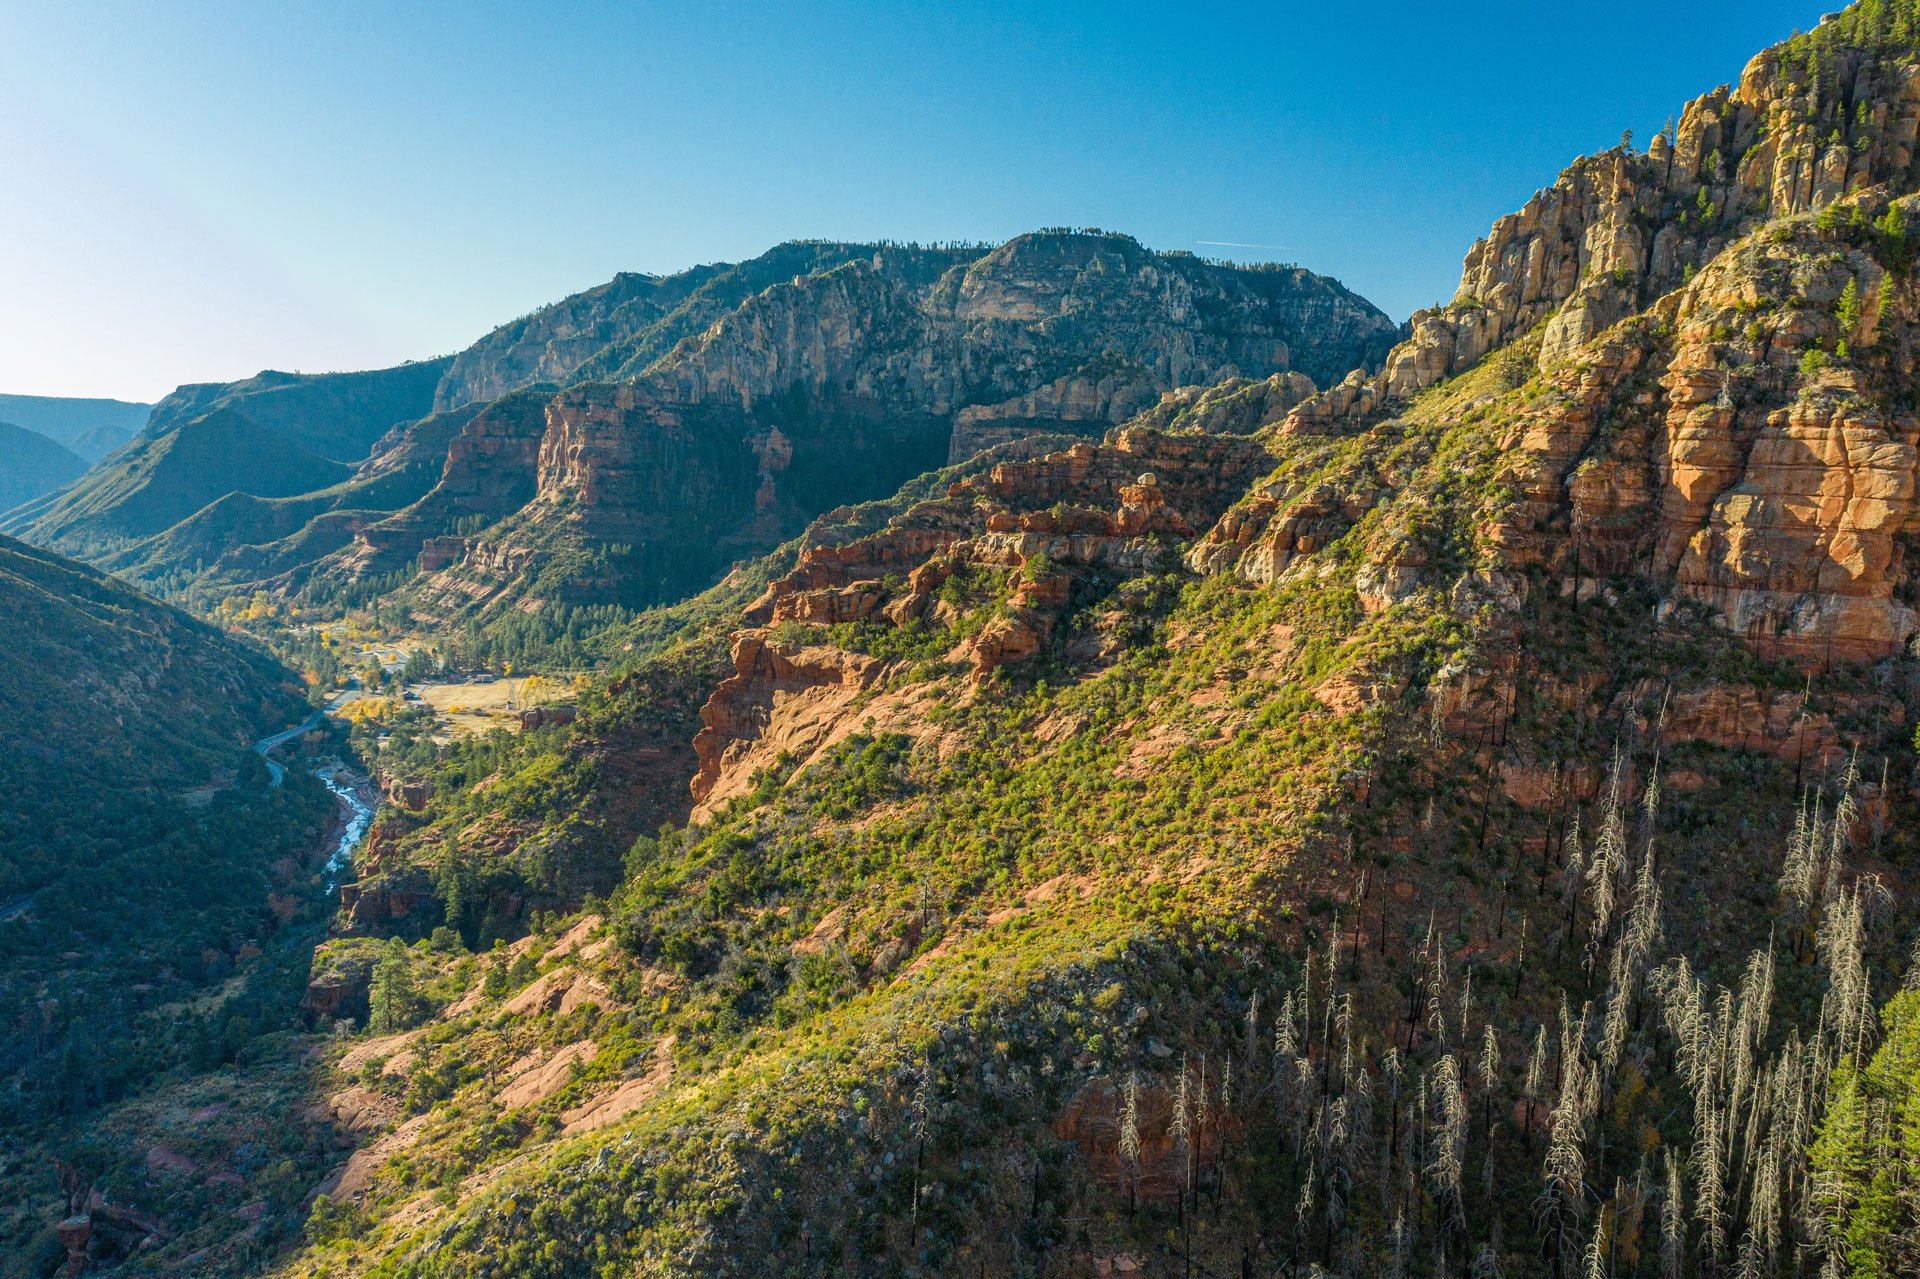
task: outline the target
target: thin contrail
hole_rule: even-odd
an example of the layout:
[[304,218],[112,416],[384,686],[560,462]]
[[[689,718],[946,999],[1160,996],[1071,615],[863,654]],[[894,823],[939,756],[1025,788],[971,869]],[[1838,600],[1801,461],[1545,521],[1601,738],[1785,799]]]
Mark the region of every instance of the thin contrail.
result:
[[1239,247],[1270,250],[1281,250],[1289,247],[1279,245],[1207,240],[1199,240],[1194,243],[1207,246],[1226,247]]

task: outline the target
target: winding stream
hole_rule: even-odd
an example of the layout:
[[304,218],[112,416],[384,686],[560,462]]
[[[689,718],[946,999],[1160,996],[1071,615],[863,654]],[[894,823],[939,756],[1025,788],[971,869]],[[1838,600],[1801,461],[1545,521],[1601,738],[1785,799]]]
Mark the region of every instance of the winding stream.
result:
[[[370,804],[362,795],[365,780],[335,761],[311,771],[332,793],[348,806],[349,816],[328,856],[324,870],[326,891],[331,895],[345,872],[351,868],[353,853],[365,836],[377,809],[377,800]],[[310,730],[321,722],[324,712],[315,711],[308,719],[295,727],[261,739],[252,747],[264,760],[272,776],[272,786],[281,785],[286,769],[271,758],[270,752],[282,744]]]
[[351,868],[353,853],[365,836],[377,809],[362,798],[359,787],[341,782],[336,775],[343,770],[334,763],[314,770],[314,775],[349,807],[349,817],[327,859],[324,870],[325,885],[329,895],[336,888],[342,875]]

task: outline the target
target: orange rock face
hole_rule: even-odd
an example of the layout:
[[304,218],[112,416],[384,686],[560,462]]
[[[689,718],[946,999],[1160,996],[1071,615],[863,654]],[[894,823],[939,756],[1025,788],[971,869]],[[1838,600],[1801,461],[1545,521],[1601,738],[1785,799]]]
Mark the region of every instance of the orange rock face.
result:
[[1761,651],[1819,662],[1881,658],[1902,652],[1920,624],[1912,607],[1893,596],[1907,574],[1899,539],[1920,528],[1915,471],[1920,428],[1912,419],[1890,420],[1843,389],[1823,386],[1804,392],[1791,406],[1769,413],[1740,457],[1731,431],[1701,430],[1696,410],[1686,432],[1670,435],[1664,533],[1668,546],[1686,537],[1673,570],[1681,593],[1707,603]]
[[[1670,744],[1695,740],[1727,748],[1765,752],[1819,769],[1847,755],[1851,738],[1842,732],[1832,713],[1809,710],[1804,695],[1742,687],[1716,686],[1671,697],[1661,728],[1662,740]],[[1898,728],[1898,712],[1889,704],[1862,700],[1842,702],[1848,719],[1870,722],[1875,713],[1893,716],[1883,727]]]
[[[1500,219],[1467,255],[1453,304],[1416,313],[1408,323],[1412,335],[1393,350],[1373,387],[1384,398],[1402,398],[1472,366],[1492,349],[1543,323],[1540,363],[1548,365],[1571,354],[1613,324],[1684,281],[1686,269],[1703,265],[1724,248],[1742,219],[1799,215],[1904,174],[1913,159],[1920,118],[1920,78],[1901,66],[1861,66],[1858,53],[1826,83],[1827,99],[1843,84],[1848,98],[1876,99],[1876,112],[1857,116],[1778,76],[1771,51],[1752,60],[1736,88],[1722,87],[1687,104],[1671,135],[1660,135],[1644,154],[1620,148],[1579,159],[1518,211]],[[1647,210],[1671,210],[1648,226]],[[1321,411],[1310,401],[1305,416]]]
[[751,760],[769,766],[783,753],[811,754],[833,737],[850,705],[881,676],[884,662],[825,646],[796,646],[779,643],[760,631],[745,631],[735,638],[733,649],[734,673],[719,685],[701,711],[702,727],[693,742],[699,766],[691,784],[693,798],[701,805],[717,804],[750,786],[754,769],[742,766]]
[[[1548,569],[1564,591],[1586,593],[1600,578],[1649,571],[1673,605],[1701,604],[1760,653],[1818,667],[1841,661],[1869,661],[1905,653],[1920,627],[1908,586],[1907,542],[1920,528],[1920,421],[1882,408],[1875,378],[1908,365],[1917,335],[1914,279],[1891,280],[1867,253],[1830,249],[1810,225],[1753,238],[1727,250],[1647,317],[1622,325],[1540,376],[1548,394],[1535,396],[1506,423],[1506,478],[1521,499],[1489,532],[1506,564]],[[1840,332],[1837,299],[1850,287],[1864,301],[1855,331]],[[1233,534],[1241,545],[1286,545],[1285,534],[1216,530],[1209,541]],[[1851,362],[1804,363],[1806,352],[1853,343]]]
[[[1147,427],[1129,427],[1104,444],[1082,443],[1035,460],[1000,462],[983,476],[955,483],[945,497],[918,504],[877,533],[837,546],[815,546],[748,611],[768,623],[830,626],[853,622],[941,631],[954,627],[969,609],[991,607],[994,612],[954,638],[945,660],[968,665],[977,681],[1040,653],[1070,605],[1078,576],[1099,570],[1137,571],[1172,563],[1170,547],[1208,526],[1271,460],[1263,445],[1247,437],[1194,433],[1173,435]],[[703,725],[693,744],[700,766],[691,786],[699,815],[752,787],[754,774],[784,757],[802,763],[879,717],[871,697],[886,679],[887,662],[820,643],[783,642],[769,629],[749,629],[735,636],[733,673],[718,686],[701,712]],[[999,583],[997,600],[954,604],[940,592],[964,568]],[[1099,644],[1073,650],[1094,661],[1104,650]]]
[[[1644,154],[1622,148],[1579,159],[1517,212],[1499,220],[1465,258],[1458,294],[1448,307],[1417,313],[1377,378],[1353,377],[1291,410],[1286,430],[1322,434],[1470,368],[1491,351],[1533,330],[1550,395],[1514,422],[1511,475],[1526,506],[1492,531],[1509,563],[1557,570],[1569,590],[1584,592],[1590,579],[1650,566],[1681,600],[1705,604],[1760,652],[1813,664],[1883,658],[1906,650],[1920,626],[1906,588],[1904,541],[1920,527],[1915,490],[1916,423],[1886,408],[1915,371],[1915,280],[1891,278],[1872,253],[1801,216],[1850,198],[1871,219],[1912,165],[1920,129],[1920,72],[1852,50],[1816,87],[1779,74],[1772,50],[1754,59],[1738,82],[1696,99]],[[1294,556],[1344,531],[1336,494],[1288,495],[1284,516],[1256,499],[1237,508],[1195,553],[1194,567],[1271,581]],[[1850,333],[1839,331],[1838,300],[1850,285],[1859,301]],[[1825,373],[1799,365],[1814,348],[1844,357]],[[1641,332],[1627,317],[1651,308]]]

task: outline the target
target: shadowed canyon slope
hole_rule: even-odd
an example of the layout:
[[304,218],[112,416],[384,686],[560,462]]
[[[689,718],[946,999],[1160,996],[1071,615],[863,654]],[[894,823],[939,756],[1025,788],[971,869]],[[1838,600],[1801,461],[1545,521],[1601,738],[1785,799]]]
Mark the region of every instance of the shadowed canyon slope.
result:
[[[0,1274],[46,1274],[55,1250],[46,1218],[58,1210],[56,1162],[111,1137],[95,1126],[104,1110],[170,1072],[210,1069],[237,1054],[249,1034],[286,1022],[285,993],[266,975],[305,961],[314,914],[314,855],[331,813],[332,797],[313,779],[295,773],[277,787],[249,743],[302,721],[309,710],[292,674],[249,646],[84,566],[0,536],[0,610],[10,627],[0,657],[0,1020],[1,1118],[9,1153],[0,1172]],[[114,1188],[96,1212],[99,1260],[111,1263],[159,1224]]]
[[14,506],[70,482],[85,470],[86,463],[73,451],[39,433],[0,421],[0,508]]
[[47,397],[0,393],[0,422],[8,422],[47,437],[67,447],[91,464],[131,438],[144,424],[153,406],[118,400],[63,397]]

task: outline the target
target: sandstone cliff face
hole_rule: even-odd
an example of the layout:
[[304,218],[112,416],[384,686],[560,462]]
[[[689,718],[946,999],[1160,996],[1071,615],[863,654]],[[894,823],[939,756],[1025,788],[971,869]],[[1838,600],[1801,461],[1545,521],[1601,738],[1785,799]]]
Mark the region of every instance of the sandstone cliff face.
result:
[[781,395],[884,397],[912,410],[940,403],[952,371],[925,365],[920,376],[905,375],[897,361],[924,335],[912,290],[866,262],[853,262],[829,272],[777,285],[750,299],[699,336],[683,343],[652,381],[673,397],[688,402],[721,401],[751,412],[758,403]]
[[1159,384],[1145,369],[1130,365],[1103,371],[1091,368],[1062,377],[1025,394],[995,404],[967,405],[955,417],[947,458],[954,463],[994,447],[1041,432],[1071,430],[1082,425],[1096,433],[1112,422],[1124,420],[1153,402],[1160,393]]
[[[1910,269],[1891,274],[1863,247],[1804,218],[1771,226],[1731,246],[1644,319],[1622,326],[1547,372],[1548,394],[1508,427],[1512,477],[1526,501],[1498,530],[1509,563],[1545,566],[1576,592],[1583,580],[1638,569],[1667,586],[1674,604],[1697,601],[1762,653],[1819,665],[1902,654],[1918,628],[1905,551],[1920,522],[1920,428],[1910,412],[1889,408],[1888,388],[1911,375],[1915,282]],[[1860,301],[1848,330],[1837,311],[1849,292]]]
[[1184,254],[1154,254],[1125,236],[1043,233],[1010,240],[942,283],[928,305],[935,315],[974,332],[1010,325],[1041,326],[1030,338],[1041,359],[1053,348],[1098,353],[1103,349],[1127,354],[1167,388],[1217,380],[1229,366],[1254,377],[1294,368],[1324,385],[1352,368],[1376,364],[1393,330],[1378,313],[1329,280],[1295,268],[1238,268],[1208,263]]
[[[1661,530],[1655,566],[1672,572],[1680,595],[1705,602],[1761,649],[1819,662],[1872,659],[1901,652],[1920,625],[1913,608],[1905,546],[1919,526],[1920,423],[1908,412],[1889,410],[1874,385],[1875,345],[1904,349],[1913,342],[1913,279],[1891,281],[1867,253],[1830,252],[1788,268],[1777,245],[1730,256],[1680,298],[1679,344],[1661,381],[1667,404],[1664,456],[1656,456]],[[1755,279],[1792,281],[1792,295],[1739,339],[1725,341],[1729,297]],[[1810,373],[1797,369],[1779,391],[1780,376],[1817,343],[1853,345],[1861,357]],[[1838,333],[1831,307],[1850,284],[1867,302],[1866,317],[1851,335]],[[1880,303],[1891,285],[1899,314],[1881,326]]]
[[1210,433],[1251,434],[1285,419],[1291,410],[1315,395],[1315,384],[1303,374],[1289,372],[1258,381],[1235,377],[1212,385],[1183,387],[1167,393],[1136,417],[1133,424],[1171,432],[1191,429]]
[[[624,273],[606,284],[569,297],[495,330],[456,358],[437,390],[437,407],[444,409],[494,398],[544,382],[560,388],[580,381],[627,381],[635,379],[682,340],[701,333],[744,302],[771,286],[873,256],[875,246],[819,241],[797,241],[781,245],[746,263],[704,265],[666,277]],[[919,278],[935,278],[946,268],[973,255],[964,250],[896,250],[889,251],[902,269]]]
[[435,409],[443,412],[469,403],[490,401],[537,382],[563,383],[610,345],[660,322],[693,291],[712,278],[718,269],[705,267],[664,279],[644,274],[622,273],[604,285],[571,296],[494,331],[457,355],[436,390]]
[[[585,386],[545,399],[538,419],[472,469],[486,493],[506,490],[520,505],[481,535],[423,540],[419,597],[434,609],[485,606],[512,599],[643,605],[680,597],[717,580],[731,562],[763,552],[798,532],[817,512],[892,491],[915,475],[938,466],[943,441],[937,425],[923,418],[852,417],[829,422],[744,411],[727,399],[684,398],[650,383]],[[482,510],[476,496],[447,495],[447,511]],[[416,527],[447,521],[419,518]]]
[[[1252,476],[1270,464],[1270,456],[1257,440],[1234,436],[1172,435],[1144,426],[1129,426],[1101,444],[1081,443],[1034,460],[999,462],[984,476],[954,484],[945,498],[918,504],[879,533],[842,545],[805,551],[793,571],[770,586],[757,611],[775,620],[834,623],[864,619],[885,604],[884,616],[898,625],[927,613],[933,592],[967,562],[1017,569],[1041,558],[1054,564],[1138,571],[1167,563],[1167,540],[1191,538],[1214,522]],[[900,587],[881,590],[883,578],[904,577]],[[1021,590],[1046,590],[1028,583]]]
[[762,632],[748,631],[735,638],[733,649],[734,673],[719,684],[701,712],[702,726],[692,743],[700,767],[690,784],[696,821],[709,815],[721,803],[749,789],[756,773],[786,755],[805,761],[850,732],[852,708],[883,674],[886,663],[831,647],[781,643]]
[[1018,238],[929,283],[892,264],[894,250],[766,290],[675,351],[653,377],[685,399],[736,399],[743,409],[796,392],[821,401],[848,401],[957,421],[953,461],[1007,438],[1010,423],[1117,425],[1171,388],[1244,373],[1262,376],[1297,368],[1327,381],[1378,359],[1393,329],[1381,314],[1330,282],[1299,270],[1243,270],[1148,251],[1124,236],[1044,233]]
[[[1909,60],[1830,43],[1817,61],[1800,40],[1755,57],[1737,85],[1702,96],[1643,154],[1623,148],[1580,160],[1470,250],[1450,306],[1417,314],[1378,377],[1353,377],[1290,408],[1275,435],[1338,438],[1366,431],[1417,393],[1507,350],[1540,375],[1540,389],[1499,419],[1516,505],[1488,528],[1507,567],[1546,569],[1566,592],[1586,592],[1614,573],[1650,572],[1671,607],[1701,605],[1761,653],[1819,665],[1902,654],[1920,626],[1906,553],[1916,529],[1916,433],[1905,384],[1915,371],[1915,283],[1905,234],[1920,113],[1920,71]],[[1353,527],[1379,499],[1381,483],[1349,471],[1319,477],[1275,478],[1238,503],[1190,553],[1192,567],[1267,581]],[[1378,548],[1365,576],[1368,598],[1389,604],[1422,582],[1422,553],[1407,543]]]
[[[1422,428],[1481,415],[1502,459],[1485,528],[1487,589],[1511,597],[1528,589],[1520,575],[1543,573],[1547,589],[1585,599],[1622,574],[1643,576],[1664,601],[1663,610],[1700,606],[1764,657],[1785,657],[1813,667],[1903,655],[1920,627],[1907,553],[1920,523],[1920,427],[1898,391],[1915,368],[1917,281],[1903,257],[1891,271],[1874,256],[1890,252],[1883,233],[1828,225],[1804,215],[1765,225],[1729,246],[1657,305],[1537,369],[1544,334],[1502,352],[1503,372],[1463,386],[1461,402],[1422,400],[1405,423],[1391,418],[1374,428],[1332,420],[1326,449],[1345,439],[1420,438]],[[1256,485],[1190,550],[1191,567],[1275,582],[1382,508],[1359,578],[1363,605],[1383,608],[1433,586],[1419,538],[1398,533],[1409,521],[1393,512],[1417,449],[1393,468],[1356,460],[1327,470],[1301,462]],[[1316,458],[1308,402],[1270,430],[1284,455]],[[1884,214],[1886,199],[1863,192],[1861,223]]]
[[[1394,332],[1385,316],[1333,282],[1299,269],[1246,269],[1150,252],[1125,236],[1043,231],[985,251],[796,241],[743,264],[699,267],[667,278],[627,274],[501,327],[453,359],[435,394],[439,411],[488,400],[540,383],[634,380],[702,354],[674,383],[690,394],[733,393],[751,400],[803,382],[821,390],[833,365],[865,361],[866,390],[892,382],[944,415],[967,403],[992,404],[1014,399],[1110,351],[1133,361],[1161,389],[1212,379],[1228,366],[1259,374],[1290,367],[1332,382],[1351,368],[1377,365]],[[876,362],[858,347],[884,334],[907,347]],[[850,270],[866,278],[816,292],[808,281]],[[998,368],[991,347],[1004,338],[1020,349],[1013,368]],[[1139,402],[1097,412],[1108,424],[1128,418]],[[1034,369],[1064,356],[1070,366],[1038,379]],[[969,350],[989,348],[984,360],[969,359]]]
[[498,519],[518,509],[534,496],[533,468],[545,429],[545,397],[520,394],[436,415],[397,432],[359,469],[356,479],[364,480],[383,471],[438,461],[436,479],[422,496],[395,514],[365,521],[352,546],[330,566],[333,572],[352,577],[395,572],[421,556],[423,570],[456,543],[447,533],[462,518]]
[[1722,87],[1687,104],[1671,135],[1660,134],[1644,154],[1618,149],[1578,160],[1516,213],[1503,217],[1467,254],[1455,300],[1445,309],[1416,312],[1410,338],[1392,351],[1377,385],[1385,396],[1403,397],[1472,366],[1489,351],[1546,320],[1540,360],[1550,364],[1671,289],[1759,221],[1808,212],[1880,183],[1905,181],[1911,168],[1920,120],[1920,68],[1846,48],[1815,76],[1785,45],[1753,58],[1736,87]]

